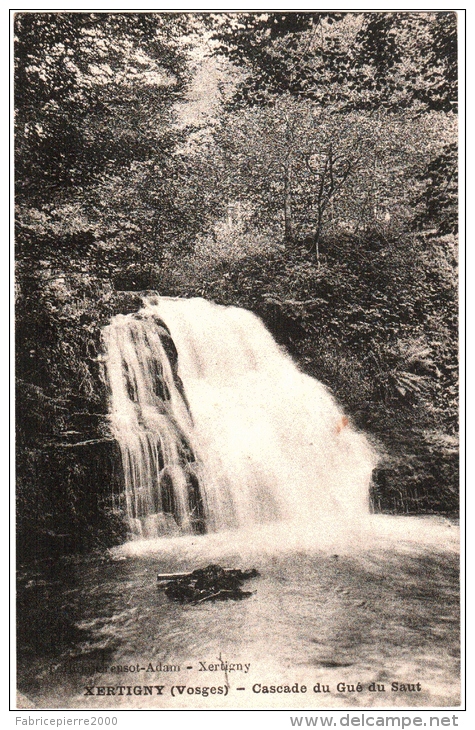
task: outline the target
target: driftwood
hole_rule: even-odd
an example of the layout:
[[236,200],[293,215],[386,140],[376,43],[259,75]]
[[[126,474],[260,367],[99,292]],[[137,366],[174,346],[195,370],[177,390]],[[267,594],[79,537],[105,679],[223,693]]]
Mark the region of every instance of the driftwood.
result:
[[114,443],[115,439],[108,437],[104,437],[100,438],[92,439],[72,443],[57,443],[47,444],[51,447],[62,448],[75,448],[79,447],[88,446],[101,443]]
[[[198,571],[196,570],[192,572],[185,572],[163,573],[157,575],[157,582],[160,583],[167,582],[184,578],[190,578],[195,575]],[[258,577],[259,575],[258,571],[255,569],[244,571],[238,569],[226,568],[219,568],[226,574],[235,574],[241,576],[243,580],[251,578]],[[201,570],[207,570],[212,567],[217,568],[221,566],[208,566],[208,568]]]
[[239,600],[251,596],[252,592],[240,590],[244,581],[259,576],[258,570],[253,569],[244,571],[237,569],[223,568],[217,565],[210,565],[203,569],[198,569],[190,573],[159,574],[157,578],[159,585],[164,587],[165,593],[170,600],[185,603],[199,604],[206,601],[227,600]]

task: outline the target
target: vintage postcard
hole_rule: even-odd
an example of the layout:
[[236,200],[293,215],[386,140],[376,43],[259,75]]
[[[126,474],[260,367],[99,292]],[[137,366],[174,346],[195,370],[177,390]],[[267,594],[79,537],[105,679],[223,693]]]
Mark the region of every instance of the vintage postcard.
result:
[[15,137],[17,654],[17,708],[78,710],[185,709],[417,710],[461,708],[460,644],[458,394],[458,52],[462,13],[443,11],[17,11],[13,14]]

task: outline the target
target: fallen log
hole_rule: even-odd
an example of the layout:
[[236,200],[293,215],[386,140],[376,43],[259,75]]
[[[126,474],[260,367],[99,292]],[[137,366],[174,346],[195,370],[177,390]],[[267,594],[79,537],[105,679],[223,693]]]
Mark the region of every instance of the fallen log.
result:
[[196,605],[206,601],[227,600],[239,600],[251,596],[252,592],[240,590],[244,581],[259,576],[258,570],[254,569],[244,571],[237,569],[226,568],[216,565],[210,565],[203,569],[198,569],[189,573],[159,574],[158,579],[159,587],[163,586],[168,599],[183,603],[190,603]]
[[[184,578],[189,578],[193,576],[196,571],[191,572],[161,573],[157,575],[157,582],[162,583]],[[221,568],[222,571],[227,574],[239,574],[243,580],[258,577],[260,573],[255,569],[244,571],[238,569],[226,568]]]

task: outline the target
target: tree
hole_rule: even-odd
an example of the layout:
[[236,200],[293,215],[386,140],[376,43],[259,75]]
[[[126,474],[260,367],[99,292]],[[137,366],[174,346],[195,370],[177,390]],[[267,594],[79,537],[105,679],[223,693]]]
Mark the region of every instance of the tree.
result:
[[315,79],[319,78],[323,87],[327,82],[327,72],[322,44],[322,34],[324,30],[348,17],[343,13],[318,12],[314,13],[287,12],[283,13],[262,13],[258,14],[240,13],[229,16],[211,16],[209,21],[214,37],[219,43],[216,52],[225,55],[235,64],[244,68],[247,77],[237,86],[232,102],[233,106],[266,104],[270,95],[289,94],[297,98],[316,98]]
[[[18,13],[15,18],[15,93],[18,193],[24,192],[30,196],[40,190],[45,197],[44,185],[57,189],[59,185],[83,184],[98,174],[109,161],[124,163],[131,159],[144,158],[156,147],[156,122],[158,118],[169,121],[171,106],[183,91],[187,79],[183,54],[173,37],[172,23],[177,24],[176,19],[152,14],[66,13]],[[149,113],[142,113],[146,104]]]
[[234,104],[263,104],[268,95],[287,93],[299,99],[310,99],[320,104],[337,103],[351,109],[375,109],[383,107],[394,110],[408,108],[449,112],[455,110],[457,98],[457,26],[456,13],[441,12],[313,13],[288,13],[234,14],[225,22],[212,16],[210,22],[219,45],[218,51],[246,70],[248,77],[237,87]]
[[458,230],[458,171],[457,166],[458,160],[456,143],[447,141],[441,150],[430,157],[426,165],[419,176],[419,182],[422,188],[420,195],[417,201],[421,209],[415,219],[416,226],[421,230],[430,227],[437,235],[456,234]]
[[353,85],[356,81],[365,92],[352,103],[364,108],[384,107],[395,111],[405,109],[418,113],[429,111],[455,112],[457,107],[457,22],[456,13],[444,12],[399,13],[395,12],[365,14],[362,26],[356,37],[351,62]]
[[[313,225],[311,249],[317,257],[321,235],[330,218],[355,227],[381,226],[381,220],[410,220],[420,186],[427,155],[437,155],[442,143],[449,144],[454,137],[453,93],[449,94],[448,80],[454,78],[454,15],[445,13],[269,13],[261,14],[237,14],[224,24],[220,18],[210,21],[221,52],[242,67],[245,77],[236,84],[235,92],[225,103],[229,114],[234,114],[233,130],[241,124],[247,129],[248,148],[238,148],[239,132],[232,143],[234,154],[245,158],[252,167],[255,189],[273,186],[284,218],[285,239],[291,241],[299,227],[308,230]],[[260,133],[248,131],[249,114],[260,119]],[[270,179],[260,184],[255,181],[264,166]],[[280,182],[274,175],[276,160],[280,160]],[[255,150],[267,163],[254,164]]]
[[18,13],[15,19],[15,70],[17,238],[19,255],[59,261],[58,256],[80,256],[83,264],[92,263],[116,242],[120,250],[124,239],[136,238],[134,244],[127,244],[128,255],[133,258],[138,247],[144,256],[146,248],[160,247],[170,235],[173,219],[183,221],[182,230],[187,229],[186,208],[176,215],[178,177],[183,179],[185,164],[174,157],[187,132],[175,127],[175,104],[183,96],[189,78],[183,32],[186,27],[186,16],[171,14],[59,13]]

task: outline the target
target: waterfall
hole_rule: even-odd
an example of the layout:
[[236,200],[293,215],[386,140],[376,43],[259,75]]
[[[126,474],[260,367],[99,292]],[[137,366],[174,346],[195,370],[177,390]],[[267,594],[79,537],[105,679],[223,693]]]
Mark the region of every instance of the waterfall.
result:
[[243,309],[216,305],[205,300],[148,297],[139,313],[115,316],[103,331],[107,377],[110,388],[110,424],[121,451],[124,476],[126,509],[132,533],[141,537],[246,528],[258,523],[289,522],[310,523],[323,515],[352,519],[368,514],[369,484],[376,459],[364,436],[353,429],[325,386],[301,372],[277,344],[258,317]]

